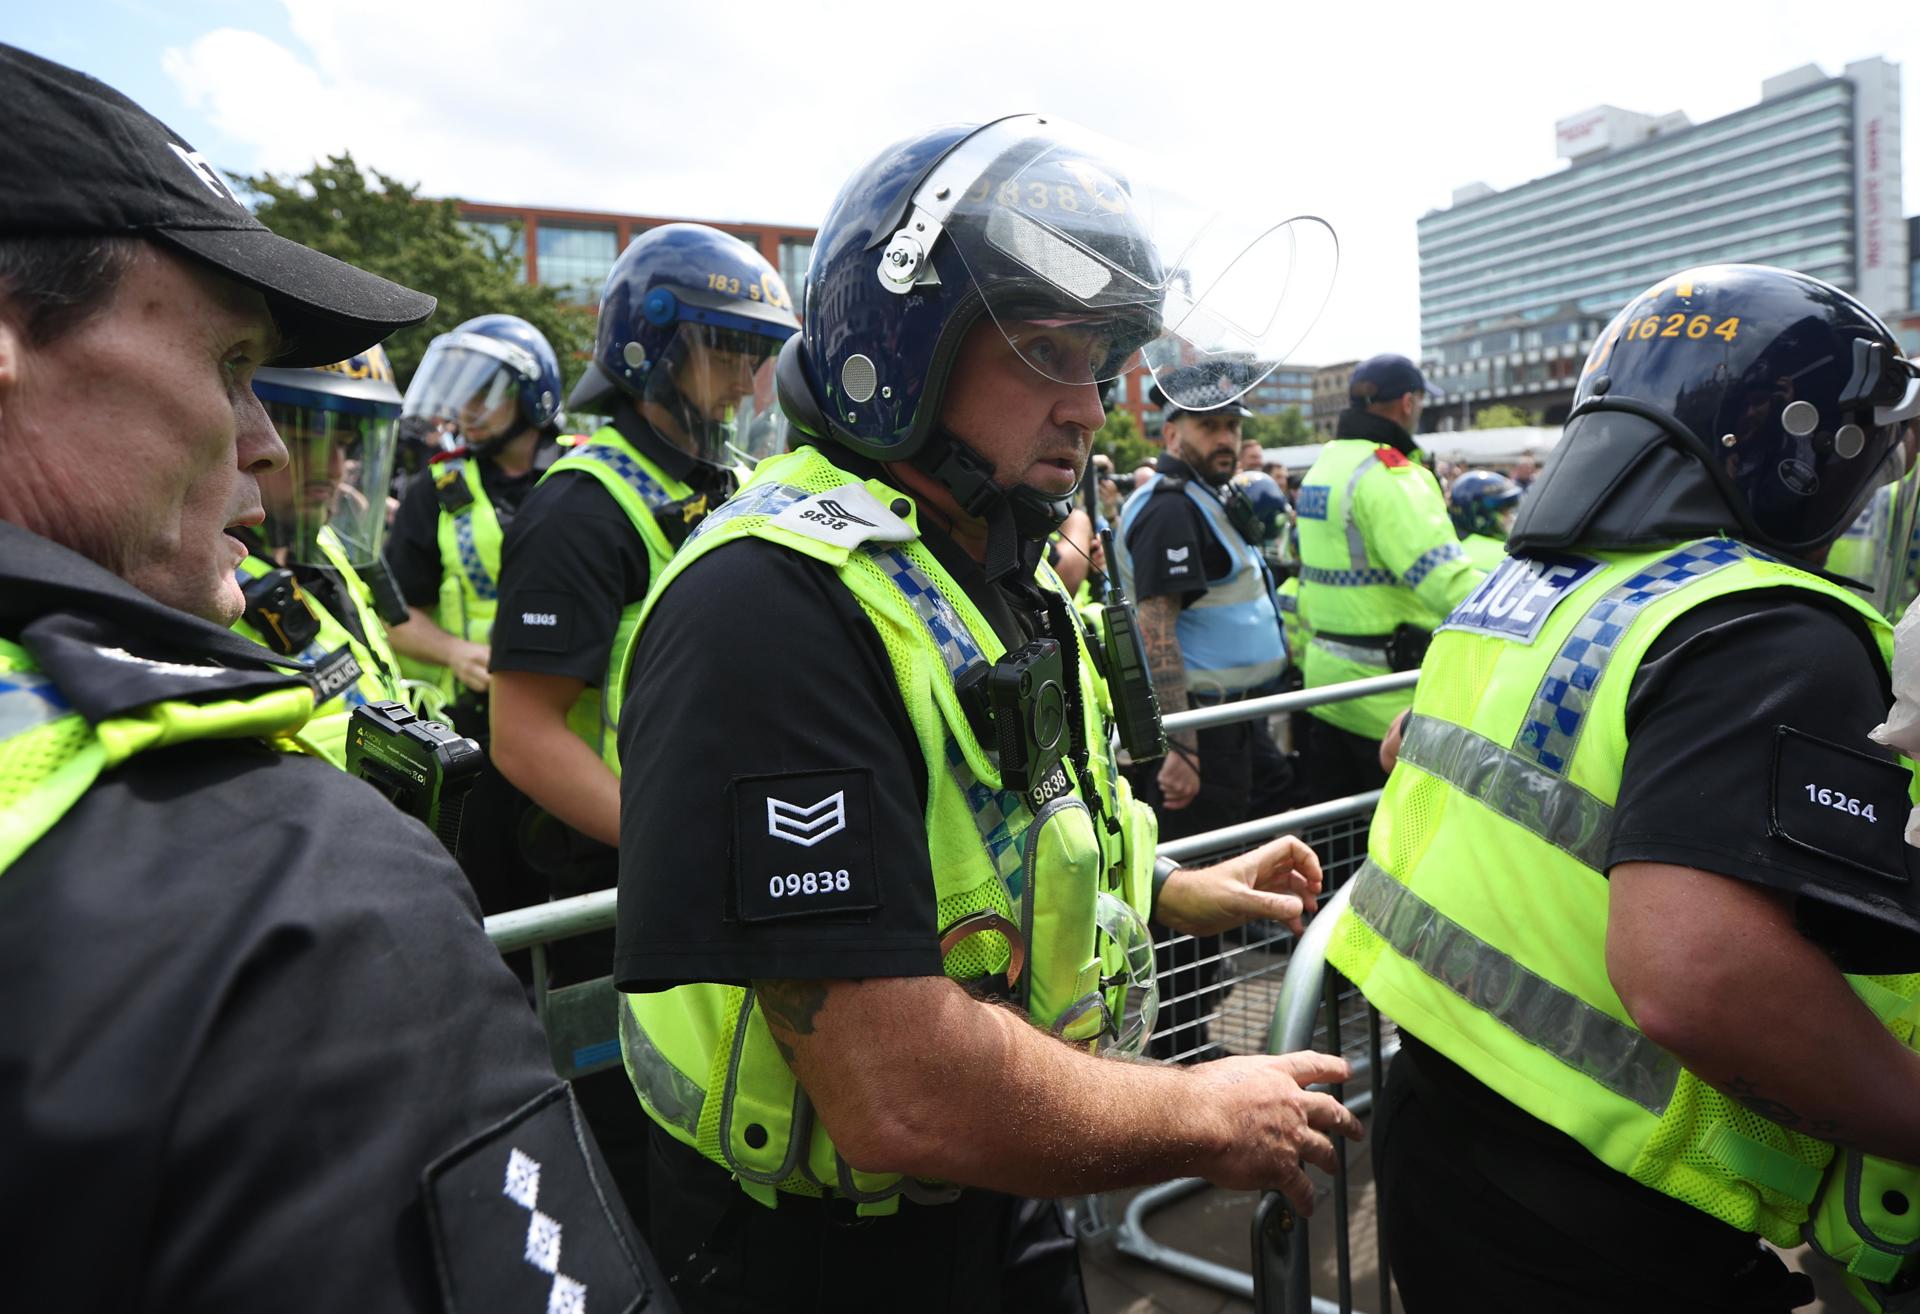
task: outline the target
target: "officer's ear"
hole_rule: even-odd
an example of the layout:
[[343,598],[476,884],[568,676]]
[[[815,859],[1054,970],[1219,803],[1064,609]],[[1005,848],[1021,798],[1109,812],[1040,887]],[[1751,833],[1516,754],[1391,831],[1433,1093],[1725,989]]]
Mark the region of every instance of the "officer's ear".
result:
[[25,348],[25,336],[4,300],[0,298],[0,421],[4,421],[21,373]]

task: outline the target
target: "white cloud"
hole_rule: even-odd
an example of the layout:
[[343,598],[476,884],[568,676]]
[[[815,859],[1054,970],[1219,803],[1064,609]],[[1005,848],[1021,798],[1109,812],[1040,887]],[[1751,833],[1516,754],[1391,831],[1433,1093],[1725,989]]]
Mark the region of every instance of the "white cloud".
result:
[[[1418,354],[1416,218],[1476,177],[1506,187],[1553,170],[1553,121],[1595,103],[1687,112],[1698,121],[1754,102],[1760,79],[1811,59],[1835,73],[1846,60],[1884,51],[1920,77],[1920,36],[1899,17],[1840,17],[1809,27],[1797,3],[1694,7],[1634,0],[1558,20],[1533,3],[1433,6],[1171,5],[1130,0],[1097,8],[996,0],[927,8],[860,0],[809,7],[755,0],[721,6],[670,0],[577,0],[530,9],[520,0],[281,0],[299,49],[228,27],[165,53],[166,73],[220,134],[251,156],[219,161],[231,169],[299,170],[317,155],[350,147],[359,161],[442,194],[513,203],[802,224],[818,223],[842,179],[886,142],[933,123],[1045,108],[1180,160],[1194,187],[1331,219],[1342,239],[1342,275],[1324,318],[1297,356],[1324,361],[1389,349]],[[1920,126],[1909,127],[1908,160],[1920,175]],[[1909,125],[1920,87],[1907,88]]]

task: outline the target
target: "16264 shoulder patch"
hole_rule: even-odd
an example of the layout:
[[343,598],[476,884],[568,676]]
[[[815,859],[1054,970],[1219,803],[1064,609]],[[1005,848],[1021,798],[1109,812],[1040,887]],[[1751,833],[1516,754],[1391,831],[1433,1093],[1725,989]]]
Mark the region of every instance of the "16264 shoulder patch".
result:
[[729,786],[733,809],[734,913],[741,921],[760,921],[872,911],[880,906],[871,821],[871,773],[864,768],[736,778]]

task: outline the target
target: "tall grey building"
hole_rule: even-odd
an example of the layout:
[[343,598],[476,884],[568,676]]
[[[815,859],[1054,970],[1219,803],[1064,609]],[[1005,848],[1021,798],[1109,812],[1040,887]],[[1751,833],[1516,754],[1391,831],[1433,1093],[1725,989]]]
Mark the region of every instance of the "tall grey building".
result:
[[1473,411],[1498,401],[1517,405],[1553,423],[1563,420],[1584,355],[1601,329],[1627,300],[1660,278],[1686,266],[1727,261],[1777,264],[1817,276],[1855,293],[1874,310],[1891,316],[1909,306],[1908,232],[1901,201],[1900,67],[1878,57],[1852,62],[1837,78],[1810,64],[1765,81],[1758,104],[1696,126],[1679,113],[1651,117],[1605,105],[1561,119],[1555,127],[1560,154],[1568,168],[1498,193],[1480,183],[1457,189],[1451,205],[1418,220],[1423,368],[1448,401],[1429,409],[1428,425],[1465,427]]

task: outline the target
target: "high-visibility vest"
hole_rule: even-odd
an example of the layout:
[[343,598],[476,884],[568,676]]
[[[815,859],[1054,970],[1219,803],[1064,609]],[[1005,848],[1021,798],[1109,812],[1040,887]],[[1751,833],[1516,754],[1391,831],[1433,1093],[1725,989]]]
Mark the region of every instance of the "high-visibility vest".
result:
[[[1195,581],[1204,583],[1207,591],[1178,614],[1176,634],[1190,695],[1235,696],[1275,680],[1286,667],[1286,645],[1269,572],[1263,557],[1232,525],[1220,500],[1201,490],[1188,479],[1180,490],[1197,509],[1231,564],[1223,578],[1201,580],[1202,562],[1190,563]],[[1151,497],[1168,494],[1165,475],[1157,472],[1123,507],[1115,546],[1121,581],[1129,596],[1135,596],[1133,555],[1129,544],[1129,533]]]
[[[1300,551],[1301,606],[1312,618],[1313,636],[1300,663],[1307,687],[1314,688],[1388,673],[1385,641],[1402,624],[1430,631],[1483,575],[1466,560],[1433,473],[1393,448],[1358,439],[1338,439],[1327,444],[1303,480],[1296,506]],[[1348,732],[1379,739],[1412,699],[1408,691],[1395,691],[1308,708],[1309,713]]]
[[[687,520],[696,521],[708,511],[705,499],[695,498],[691,487],[671,477],[629,443],[616,427],[608,424],[585,439],[575,439],[568,452],[551,466],[540,482],[564,471],[577,471],[598,481],[622,510],[647,549],[650,582],[660,580],[675,548],[654,517],[676,503]],[[609,653],[609,671],[600,688],[587,687],[569,710],[568,726],[601,755],[603,762],[618,775],[617,728],[623,689],[613,678],[613,670],[639,622],[643,598],[624,606]]]
[[[1128,923],[1139,930],[1149,906],[1157,825],[1151,809],[1135,802],[1110,753],[1110,697],[1076,625],[1074,639],[1089,781],[1068,770],[1069,788],[1038,805],[1002,787],[996,756],[977,740],[954,683],[960,673],[1001,658],[1007,650],[977,608],[918,538],[910,499],[882,482],[858,480],[809,446],[762,462],[745,488],[705,519],[653,589],[615,677],[622,684],[653,608],[692,562],[739,539],[756,538],[824,562],[853,595],[884,641],[905,708],[929,771],[926,829],[942,937],[968,918],[993,913],[1019,928],[1027,949],[1016,990],[1031,1020],[1072,1042],[1093,1046],[1126,1005],[1118,992]],[[853,1170],[838,1154],[777,1049],[750,988],[694,983],[626,999],[621,1018],[625,1064],[646,1112],[675,1138],[728,1169],[750,1196],[772,1205],[777,1191],[848,1198],[870,1213],[892,1212],[902,1194],[925,1203],[953,1199],[951,1186]],[[943,961],[949,977],[973,982],[1009,972],[1010,948],[1000,934],[970,934],[947,947]],[[869,525],[864,541],[850,543],[848,509]],[[1055,574],[1042,567],[1047,587],[1066,593]],[[726,824],[705,817],[682,824]]]
[[[366,643],[362,641],[313,595],[303,592],[319,624],[319,633],[296,657],[315,666],[317,704],[311,717],[296,739],[310,751],[344,769],[346,740],[353,709],[369,702],[402,699],[399,666],[377,615],[369,589],[343,553],[330,528],[322,528],[317,545],[336,572]],[[235,571],[243,584],[279,569],[272,562],[249,554]],[[232,630],[267,647],[265,637],[243,619],[234,623]]]
[[260,739],[288,749],[313,710],[313,692],[304,682],[243,697],[201,701],[163,700],[126,711],[96,724],[86,721],[22,646],[0,639],[0,876],[80,800],[101,774],[141,752],[198,739]]
[[[1616,1171],[1781,1247],[1798,1246],[1813,1211],[1827,1247],[1863,1279],[1887,1281],[1902,1265],[1896,1250],[1845,1236],[1848,1202],[1878,1235],[1920,1247],[1920,1209],[1897,1215],[1880,1200],[1890,1183],[1914,1193],[1914,1171],[1852,1154],[1836,1159],[1835,1146],[1778,1125],[1737,1104],[1691,1073],[1639,1031],[1612,986],[1605,961],[1610,885],[1603,870],[1627,748],[1626,704],[1636,670],[1658,635],[1688,610],[1738,592],[1784,587],[1822,596],[1859,613],[1889,660],[1892,634],[1884,619],[1844,589],[1728,539],[1705,539],[1659,550],[1509,560],[1448,617],[1428,652],[1397,765],[1375,814],[1367,856],[1330,943],[1329,958],[1388,1017],[1522,1110],[1571,1136]],[[1912,1045],[1920,974],[1848,978],[1894,1033]]]
[[[488,644],[498,603],[498,588],[504,532],[497,511],[484,488],[479,460],[460,456],[429,467],[439,505],[435,532],[441,561],[439,596],[430,618],[449,635],[482,645]],[[463,688],[447,666],[403,656],[399,662],[403,676],[438,688],[446,699],[458,697]]]

